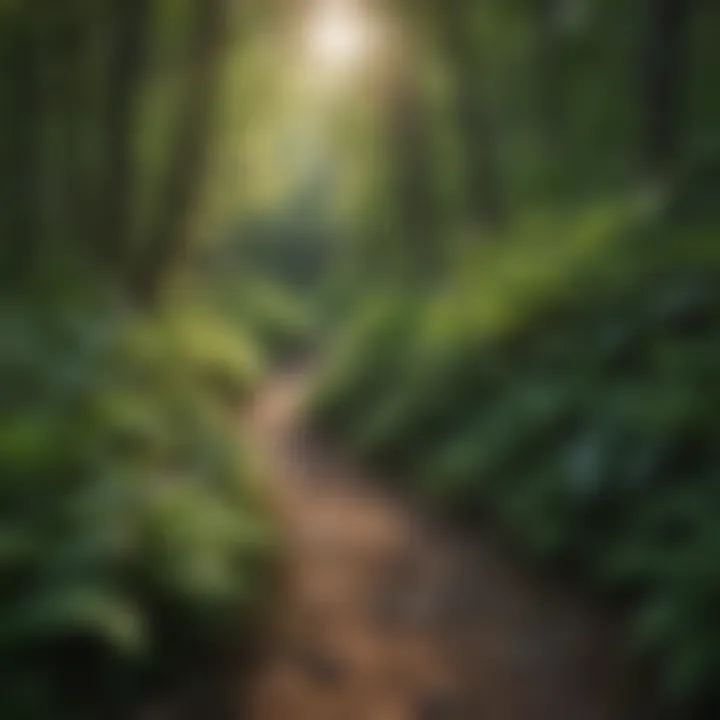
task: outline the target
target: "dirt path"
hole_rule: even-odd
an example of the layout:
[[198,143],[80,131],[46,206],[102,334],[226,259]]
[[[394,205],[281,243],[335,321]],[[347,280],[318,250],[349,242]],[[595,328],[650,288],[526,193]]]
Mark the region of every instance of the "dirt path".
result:
[[277,623],[242,716],[253,720],[616,720],[640,717],[625,705],[621,663],[616,661],[606,624],[512,562],[488,540],[465,538],[378,491],[378,485],[303,436],[296,409],[301,384],[291,376],[275,383],[258,401],[248,423],[253,444],[266,465],[265,472],[288,540],[290,576]]

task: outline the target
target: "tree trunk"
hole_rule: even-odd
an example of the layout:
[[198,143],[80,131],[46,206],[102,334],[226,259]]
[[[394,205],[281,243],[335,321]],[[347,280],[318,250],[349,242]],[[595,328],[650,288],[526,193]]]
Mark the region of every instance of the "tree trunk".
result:
[[135,276],[134,286],[137,299],[143,304],[151,304],[156,301],[164,278],[185,252],[189,231],[188,225],[193,215],[198,194],[206,169],[206,156],[214,119],[220,71],[220,61],[224,53],[227,16],[227,0],[196,0],[196,19],[194,39],[183,96],[178,114],[178,124],[172,142],[166,185],[160,199],[157,211],[151,221],[144,258]]
[[399,260],[413,277],[430,275],[437,269],[439,233],[437,211],[437,199],[434,186],[435,170],[432,155],[428,110],[417,82],[409,73],[403,73],[396,86],[390,101],[389,118],[389,137],[392,156],[394,181],[392,189],[397,198],[401,240],[401,250]]
[[130,241],[129,232],[132,228],[135,157],[135,143],[137,112],[146,65],[150,16],[150,0],[113,0],[110,14],[112,26],[110,32],[111,57],[109,77],[106,89],[108,95],[107,114],[107,165],[104,170],[106,191],[103,201],[104,210],[101,220],[102,225],[98,230],[99,255],[111,271],[117,272],[117,266],[127,260],[126,255]]
[[543,170],[545,179],[550,180],[548,189],[552,192],[557,173],[554,169],[562,164],[563,156],[562,150],[564,134],[562,79],[563,66],[559,46],[559,35],[557,29],[559,8],[558,0],[542,0],[537,7],[537,15],[535,19],[537,40],[537,105],[539,109],[539,127],[542,145]]
[[473,221],[493,233],[501,232],[506,223],[506,206],[502,178],[498,128],[482,80],[483,68],[474,33],[476,7],[471,3],[463,3],[455,11],[439,8],[438,19],[443,25],[441,29],[441,41],[456,81],[456,109],[461,135],[465,143],[467,160],[466,173],[467,200]]
[[474,221],[494,234],[501,232],[506,224],[506,213],[505,200],[501,175],[498,139],[499,135],[493,115],[487,102],[478,95],[471,94],[465,89],[461,89],[463,95],[460,99],[460,112],[464,133],[468,147],[468,178],[469,202]]
[[5,28],[4,47],[5,66],[3,70],[3,101],[5,157],[6,169],[3,174],[2,204],[0,208],[9,274],[7,280],[12,283],[25,281],[34,270],[41,240],[38,210],[38,199],[41,191],[40,152],[41,147],[42,87],[39,34],[34,14],[34,4],[28,3],[16,11],[16,20]]
[[645,103],[644,114],[645,154],[644,161],[646,178],[653,180],[668,179],[676,168],[680,157],[683,123],[683,91],[685,87],[687,54],[686,44],[691,16],[691,0],[649,0],[649,29],[645,70]]
[[95,238],[94,226],[90,223],[96,203],[97,182],[91,184],[88,175],[88,149],[90,140],[97,132],[97,124],[89,109],[89,74],[93,65],[87,51],[95,28],[89,20],[85,7],[77,0],[54,0],[55,4],[46,11],[43,68],[46,85],[46,125],[50,126],[43,161],[46,178],[46,211],[47,247],[43,258],[46,271],[54,272],[57,259],[71,253],[86,254],[92,251]]

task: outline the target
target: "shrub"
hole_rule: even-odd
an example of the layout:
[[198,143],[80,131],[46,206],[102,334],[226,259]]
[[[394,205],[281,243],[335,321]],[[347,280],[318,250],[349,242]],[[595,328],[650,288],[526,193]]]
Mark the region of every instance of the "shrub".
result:
[[720,537],[716,521],[720,499],[720,449],[717,443],[717,409],[720,387],[720,257],[707,229],[651,222],[625,210],[604,209],[567,222],[558,238],[531,235],[478,251],[479,260],[451,290],[434,298],[415,317],[396,303],[394,329],[385,336],[377,329],[350,348],[319,392],[318,422],[326,421],[371,458],[416,483],[415,488],[446,508],[483,517],[490,513],[530,555],[572,570],[599,590],[630,604],[632,647],[657,661],[667,701],[686,708],[705,700],[720,701],[713,678],[719,665],[720,631],[714,618],[720,598],[716,559]]
[[273,543],[259,501],[249,487],[237,438],[229,422],[228,383],[233,392],[248,389],[257,366],[210,326],[182,327],[167,318],[142,323],[118,313],[18,307],[5,308],[0,319],[0,517],[0,674],[3,679],[0,712],[6,718],[102,718],[137,700],[148,684],[173,666],[179,648],[196,653],[220,645],[240,619],[248,619],[262,592]]

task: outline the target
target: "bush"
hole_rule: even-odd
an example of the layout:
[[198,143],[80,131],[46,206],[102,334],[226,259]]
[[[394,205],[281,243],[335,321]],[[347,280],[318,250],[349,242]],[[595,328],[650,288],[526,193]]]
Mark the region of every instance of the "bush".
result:
[[396,303],[394,330],[385,333],[379,322],[342,356],[318,394],[316,417],[370,457],[416,483],[415,488],[443,506],[479,517],[490,513],[530,555],[568,568],[603,592],[630,604],[632,645],[658,662],[667,701],[686,708],[697,702],[720,700],[713,678],[720,664],[720,629],[714,619],[720,596],[717,556],[720,540],[717,522],[720,499],[720,448],[717,443],[717,409],[720,387],[720,257],[707,229],[650,222],[635,213],[608,207],[564,223],[564,231],[551,239],[530,228],[526,236],[478,251],[479,260],[453,289],[435,298],[415,318]]
[[257,366],[215,327],[190,325],[166,318],[143,322],[117,313],[20,306],[5,307],[0,318],[0,617],[0,713],[3,718],[103,718],[136,701],[146,687],[173,668],[179,649],[199,653],[219,646],[248,618],[261,595],[273,544],[258,500],[247,484],[246,472],[229,419],[237,392],[248,390]]
[[317,319],[313,302],[305,295],[282,286],[273,280],[249,274],[246,269],[235,267],[229,278],[215,278],[205,294],[212,297],[217,313],[228,317],[254,339],[264,355],[270,359],[283,361],[303,352],[317,333]]

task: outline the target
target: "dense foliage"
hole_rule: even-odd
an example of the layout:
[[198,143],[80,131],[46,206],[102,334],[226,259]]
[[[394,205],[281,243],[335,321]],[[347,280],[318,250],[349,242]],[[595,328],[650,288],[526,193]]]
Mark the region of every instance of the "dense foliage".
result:
[[99,2],[0,2],[1,216],[0,392],[0,717],[14,719],[128,717],[145,696],[180,678],[190,665],[246,647],[273,556],[271,535],[237,430],[237,409],[263,372],[263,359],[242,321],[216,311],[197,283],[177,279],[202,212],[203,186],[215,111],[215,92],[226,52],[231,19],[225,1],[103,0]]
[[[417,67],[440,80],[419,91],[443,121],[414,112],[409,99],[395,108],[406,123],[395,148],[395,163],[408,163],[423,151],[432,170],[421,174],[410,166],[394,200],[401,213],[423,217],[428,199],[417,199],[418,184],[444,184],[445,222],[422,220],[422,230],[407,224],[402,238],[408,257],[425,258],[431,241],[432,273],[410,273],[370,284],[343,336],[313,401],[317,422],[427,500],[476,524],[493,521],[527,554],[573,574],[629,611],[628,646],[655,666],[663,699],[684,718],[696,708],[718,705],[720,575],[718,571],[720,480],[717,412],[720,359],[720,256],[717,249],[717,94],[709,88],[720,56],[710,38],[720,26],[717,4],[658,0],[651,2],[484,2],[451,9],[428,0],[418,5],[417,24],[429,53],[413,58]],[[377,278],[390,257],[377,242]],[[416,144],[409,161],[402,144],[409,133]]]
[[629,609],[629,645],[656,665],[668,706],[689,709],[718,701],[720,577],[718,573],[720,486],[717,410],[720,358],[717,228],[720,5],[710,0],[486,0],[482,2],[322,0],[0,0],[0,473],[0,717],[92,719],[121,711],[187,660],[229,644],[243,648],[271,566],[272,544],[236,426],[237,410],[272,358],[294,356],[329,328],[344,330],[313,403],[318,423],[440,507],[477,523],[491,518],[535,560],[556,564]]
[[[424,2],[436,50],[451,79],[444,110],[453,119],[464,158],[454,166],[462,196],[456,220],[435,232],[443,240],[433,283],[408,283],[406,277],[373,288],[344,334],[313,402],[318,423],[432,503],[476,523],[496,522],[524,553],[570,572],[628,610],[628,647],[657,667],[661,695],[684,717],[693,707],[716,706],[720,640],[717,627],[720,472],[715,411],[720,383],[720,258],[717,251],[716,167],[717,103],[706,82],[719,57],[707,39],[719,16],[709,4],[665,1],[654,3],[483,3],[482,8],[451,12],[436,3]],[[428,238],[409,231],[404,240],[413,249]]]
[[716,411],[720,381],[720,265],[713,232],[697,227],[692,235],[666,218],[650,220],[631,210],[614,207],[578,214],[549,240],[536,225],[526,238],[480,250],[470,275],[433,299],[383,297],[352,326],[314,400],[318,421],[396,477],[412,479],[414,491],[469,519],[493,518],[529,554],[567,568],[631,608],[630,641],[635,649],[658,661],[667,698],[683,702],[717,696],[715,682],[720,640],[714,620],[720,592],[718,569],[720,480]]
[[242,639],[262,590],[272,544],[255,491],[247,485],[247,469],[231,417],[259,370],[249,347],[229,344],[229,331],[186,316],[139,321],[117,312],[89,312],[84,307],[57,308],[16,306],[2,309],[2,399],[0,458],[2,531],[0,542],[2,709],[4,718],[96,717],[108,703],[127,708],[150,683],[169,677],[193,656]]

